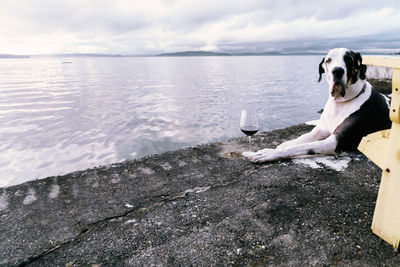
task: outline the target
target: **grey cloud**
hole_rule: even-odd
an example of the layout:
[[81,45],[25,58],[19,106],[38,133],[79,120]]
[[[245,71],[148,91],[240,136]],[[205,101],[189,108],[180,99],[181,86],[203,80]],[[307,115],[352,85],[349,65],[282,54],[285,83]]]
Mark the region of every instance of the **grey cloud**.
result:
[[[400,1],[348,1],[338,0],[334,2],[315,0],[306,1],[294,0],[255,0],[239,1],[225,0],[185,1],[181,0],[161,1],[156,0],[140,1],[104,1],[84,0],[54,1],[17,0],[0,3],[0,16],[4,18],[1,31],[7,39],[0,47],[0,51],[13,46],[12,42],[34,42],[36,36],[52,39],[53,47],[57,46],[56,39],[61,33],[73,37],[70,43],[72,51],[85,45],[92,46],[104,51],[135,54],[143,52],[175,51],[179,49],[199,49],[207,45],[225,50],[246,50],[291,49],[291,47],[300,47],[304,49],[322,49],[343,44],[365,47],[397,48],[399,41],[400,29],[394,24],[398,23],[398,17],[389,12],[390,18],[382,17],[372,26],[368,24],[371,14],[384,8],[390,11],[391,7],[400,10]],[[58,45],[62,48],[65,43]]]

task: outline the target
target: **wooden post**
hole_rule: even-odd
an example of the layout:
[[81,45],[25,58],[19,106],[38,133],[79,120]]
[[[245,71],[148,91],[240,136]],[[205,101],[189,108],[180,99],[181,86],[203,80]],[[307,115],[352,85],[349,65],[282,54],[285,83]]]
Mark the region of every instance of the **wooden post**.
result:
[[371,228],[374,233],[398,249],[400,238],[400,58],[388,57],[381,57],[365,56],[363,59],[363,64],[393,68],[392,87],[392,97],[390,111],[390,117],[392,124],[390,131],[386,130],[371,134],[363,138],[358,148],[363,153],[368,157],[382,169],[382,176],[376,204]]

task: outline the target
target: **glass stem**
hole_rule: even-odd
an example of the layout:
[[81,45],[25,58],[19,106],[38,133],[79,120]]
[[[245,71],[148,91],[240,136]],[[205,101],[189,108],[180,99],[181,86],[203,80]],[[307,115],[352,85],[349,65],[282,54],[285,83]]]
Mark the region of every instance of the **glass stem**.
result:
[[251,136],[248,136],[249,143],[249,147],[251,144]]

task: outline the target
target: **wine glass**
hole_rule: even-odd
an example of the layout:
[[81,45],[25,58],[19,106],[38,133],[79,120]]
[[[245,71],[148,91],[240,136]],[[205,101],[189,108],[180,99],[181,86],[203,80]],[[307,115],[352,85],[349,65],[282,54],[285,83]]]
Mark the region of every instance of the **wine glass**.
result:
[[259,128],[259,125],[257,117],[255,110],[251,109],[244,109],[241,114],[240,127],[241,131],[248,136],[249,142],[249,147],[251,143],[251,136],[258,132]]

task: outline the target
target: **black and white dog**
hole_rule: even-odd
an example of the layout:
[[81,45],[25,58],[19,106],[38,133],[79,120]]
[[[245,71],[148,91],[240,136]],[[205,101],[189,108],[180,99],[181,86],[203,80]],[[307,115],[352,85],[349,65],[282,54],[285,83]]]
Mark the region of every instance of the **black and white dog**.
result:
[[362,58],[360,54],[344,48],[331,49],[319,66],[319,83],[324,72],[329,85],[329,98],[324,108],[319,121],[316,126],[312,131],[301,136],[296,139],[282,143],[275,149],[263,149],[256,152],[248,158],[253,162],[264,162],[304,155],[333,154],[345,151],[350,151],[356,149],[363,136],[376,131],[391,128],[391,122],[389,118],[389,107],[388,100],[381,94],[373,90],[371,85],[365,80],[366,66],[362,64]]

